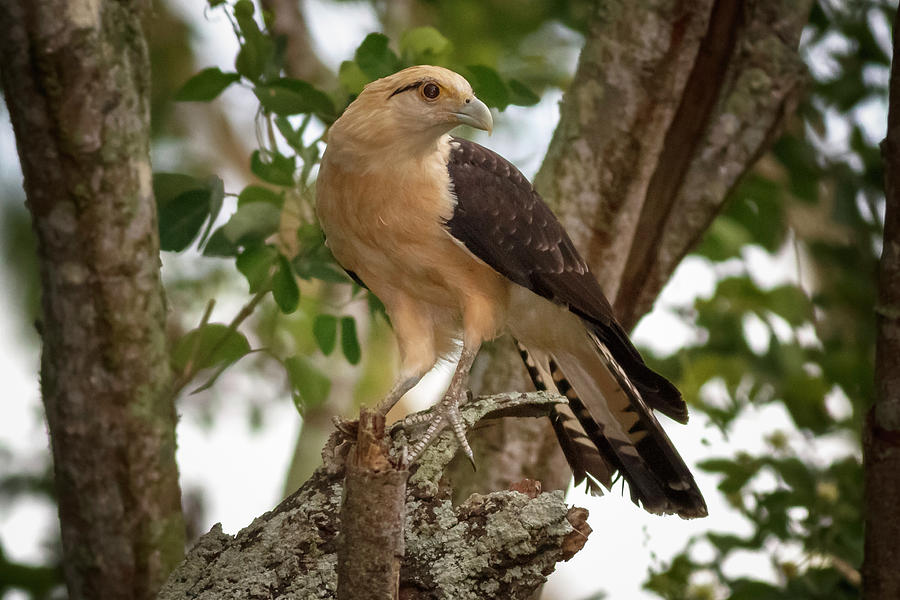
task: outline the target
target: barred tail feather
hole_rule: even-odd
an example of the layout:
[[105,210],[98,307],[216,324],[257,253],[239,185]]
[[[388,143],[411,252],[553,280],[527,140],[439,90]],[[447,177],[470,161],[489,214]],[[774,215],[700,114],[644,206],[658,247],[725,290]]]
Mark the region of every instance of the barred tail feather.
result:
[[545,353],[520,346],[520,353],[532,363],[529,372],[546,387],[550,385],[569,399],[569,406],[560,408],[554,428],[578,482],[583,479],[600,483],[609,489],[614,470],[620,472],[629,484],[632,500],[650,512],[661,514],[677,514],[683,518],[706,517],[707,508],[693,477],[638,390],[604,344],[593,332],[587,331],[576,337],[569,349]]
[[[612,475],[614,470],[598,452],[596,447],[584,431],[570,406],[563,404],[552,407],[549,419],[565,457],[573,472],[576,487],[586,481],[587,491],[592,495],[603,495],[601,484],[608,489],[612,486]],[[567,397],[568,393],[558,389],[553,380],[552,374],[544,372],[525,346],[516,339],[516,346],[536,390],[552,390]]]

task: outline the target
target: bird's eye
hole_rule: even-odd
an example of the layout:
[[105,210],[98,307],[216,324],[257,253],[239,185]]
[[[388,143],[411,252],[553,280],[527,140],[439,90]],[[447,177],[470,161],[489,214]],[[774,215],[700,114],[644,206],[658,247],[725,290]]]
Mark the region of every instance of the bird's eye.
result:
[[440,88],[436,84],[432,83],[427,83],[423,88],[422,92],[425,97],[430,100],[436,99],[440,92]]

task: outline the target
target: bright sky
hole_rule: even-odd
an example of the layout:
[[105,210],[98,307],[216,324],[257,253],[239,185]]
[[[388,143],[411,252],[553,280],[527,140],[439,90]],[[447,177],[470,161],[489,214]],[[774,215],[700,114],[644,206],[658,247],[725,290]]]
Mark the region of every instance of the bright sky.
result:
[[[301,423],[289,397],[267,403],[263,433],[252,432],[243,403],[218,403],[211,428],[193,412],[187,412],[178,425],[178,457],[184,487],[202,488],[207,505],[205,529],[220,521],[226,532],[234,533],[277,503]],[[659,565],[680,550],[688,539],[706,529],[747,533],[750,526],[726,506],[712,477],[693,469],[710,507],[710,517],[700,522],[650,516],[616,492],[598,499],[571,490],[568,502],[590,509],[593,533],[585,549],[570,562],[560,565],[547,587],[554,598],[582,598],[604,589],[610,598],[636,600],[654,598],[640,589],[649,565]],[[5,358],[0,368],[7,399],[0,408],[0,470],[15,464],[39,464],[48,444],[37,389],[38,351],[18,338],[12,301],[19,290],[13,289],[7,272],[0,264],[0,352]],[[635,333],[637,343],[668,353],[694,339],[695,334],[674,311],[691,305],[695,297],[711,295],[716,277],[708,263],[691,257],[680,266],[662,294],[653,312],[642,321]],[[536,172],[558,118],[559,93],[550,93],[533,108],[513,107],[495,117],[498,127],[495,136],[478,140],[513,160],[529,177]],[[778,406],[767,406],[747,416],[739,434],[727,442],[701,415],[684,428],[662,417],[673,441],[689,465],[707,456],[728,456],[734,447],[761,450],[764,436],[777,428],[792,430],[788,416]],[[308,1],[304,2],[320,55],[332,66],[351,56],[360,40],[379,25],[368,3]],[[36,534],[56,525],[54,509],[48,503],[22,502],[0,506],[0,538],[10,559],[37,563],[45,553]],[[215,10],[204,20],[205,0],[182,0],[179,10],[194,24],[199,65],[232,68],[235,46],[227,21]],[[765,274],[766,286],[796,279],[797,270],[792,251],[773,257],[751,249],[745,257],[752,273]],[[0,111],[0,179],[19,178],[12,131],[6,113]],[[746,553],[725,566],[731,572],[758,575],[772,571],[766,559]],[[247,101],[237,90],[225,94],[225,104],[248,116]],[[844,452],[841,443],[815,449],[826,457]],[[2,600],[17,600],[24,596],[9,591]],[[524,145],[517,132],[534,132]],[[438,392],[434,389],[420,392],[435,399]],[[710,558],[710,548],[700,548],[701,557]],[[259,392],[278,395],[277,386]],[[792,442],[801,446],[809,442],[798,438]],[[253,126],[248,121],[246,131],[252,136]]]

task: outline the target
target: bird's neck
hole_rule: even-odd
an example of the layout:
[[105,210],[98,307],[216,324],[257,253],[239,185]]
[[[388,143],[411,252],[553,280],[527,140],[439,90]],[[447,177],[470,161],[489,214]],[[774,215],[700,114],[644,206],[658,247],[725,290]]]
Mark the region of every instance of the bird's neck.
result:
[[345,169],[375,173],[380,172],[389,173],[398,169],[404,169],[429,157],[446,156],[449,151],[450,135],[443,131],[433,131],[399,132],[395,129],[381,134],[375,129],[333,129],[329,133],[326,153],[329,160]]

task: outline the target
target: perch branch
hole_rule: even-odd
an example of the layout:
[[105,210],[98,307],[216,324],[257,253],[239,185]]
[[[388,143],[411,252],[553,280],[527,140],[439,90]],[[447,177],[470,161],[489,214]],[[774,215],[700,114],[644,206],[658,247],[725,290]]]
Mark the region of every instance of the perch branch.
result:
[[[405,509],[405,556],[400,567],[399,594],[407,600],[438,597],[468,600],[495,598],[502,591],[504,599],[528,598],[559,560],[567,560],[582,547],[590,531],[586,524],[586,510],[566,507],[563,492],[540,493],[529,485],[518,486],[526,492],[508,490],[484,495],[474,495],[457,507],[451,503],[443,472],[455,452],[456,440],[446,431],[410,470]],[[231,598],[236,599],[276,598],[335,599],[338,582],[338,556],[343,519],[339,519],[345,474],[354,468],[347,461],[352,445],[344,433],[334,432],[323,450],[323,464],[304,485],[269,513],[264,514],[235,536],[224,534],[219,524],[201,538],[166,584],[158,600]],[[506,416],[545,416],[550,406],[565,400],[543,393],[524,394],[514,393],[479,398],[465,405],[460,412],[469,427],[479,421]],[[398,461],[406,442],[403,432],[397,432],[383,460]]]

